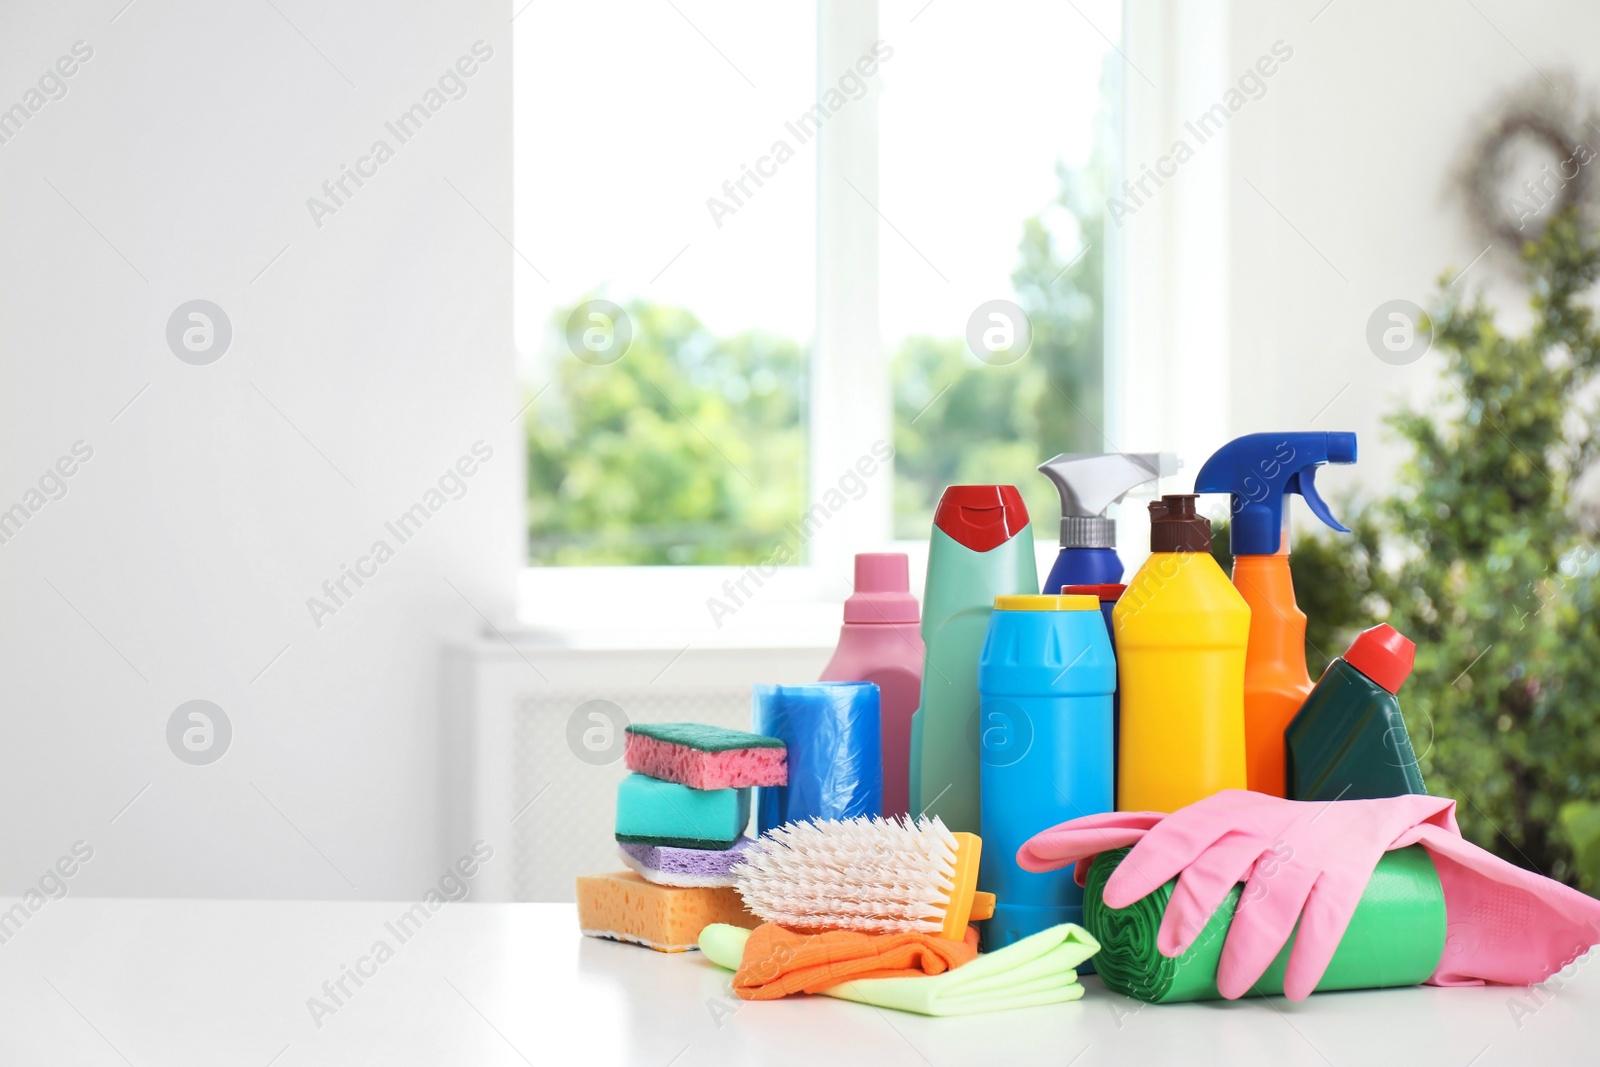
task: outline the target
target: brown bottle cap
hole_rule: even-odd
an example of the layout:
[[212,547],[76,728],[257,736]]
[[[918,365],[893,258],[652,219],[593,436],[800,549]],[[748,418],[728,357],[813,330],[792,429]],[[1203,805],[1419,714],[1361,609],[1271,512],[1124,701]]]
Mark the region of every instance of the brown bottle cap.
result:
[[1211,545],[1211,529],[1209,520],[1196,513],[1197,494],[1165,495],[1158,501],[1151,502],[1149,506],[1151,521],[1151,552],[1209,552]]

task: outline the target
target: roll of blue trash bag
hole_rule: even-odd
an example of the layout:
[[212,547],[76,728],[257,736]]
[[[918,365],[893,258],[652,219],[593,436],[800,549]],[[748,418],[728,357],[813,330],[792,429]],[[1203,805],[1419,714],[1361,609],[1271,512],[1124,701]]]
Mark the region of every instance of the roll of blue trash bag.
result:
[[878,685],[866,681],[793,685],[766,685],[754,687],[753,725],[756,733],[781,739],[787,744],[788,785],[759,789],[757,812],[758,833],[789,822],[881,815],[882,781],[880,734],[880,695]]

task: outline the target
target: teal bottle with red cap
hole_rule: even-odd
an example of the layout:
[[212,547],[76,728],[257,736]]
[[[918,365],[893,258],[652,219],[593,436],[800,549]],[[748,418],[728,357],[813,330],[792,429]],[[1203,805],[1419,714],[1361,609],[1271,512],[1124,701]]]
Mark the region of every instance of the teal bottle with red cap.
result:
[[978,663],[996,596],[1039,593],[1032,530],[1020,492],[1009,484],[948,486],[938,504],[931,533],[922,618],[925,654],[920,705],[912,720],[911,815],[939,816],[951,831],[981,833]]

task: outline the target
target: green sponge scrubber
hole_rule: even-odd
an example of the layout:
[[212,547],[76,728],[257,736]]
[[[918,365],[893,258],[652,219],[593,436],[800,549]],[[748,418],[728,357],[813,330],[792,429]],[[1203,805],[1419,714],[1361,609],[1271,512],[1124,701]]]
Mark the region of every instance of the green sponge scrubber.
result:
[[633,772],[619,784],[617,793],[616,838],[622,843],[720,850],[731,848],[749,823],[750,801],[748,788],[702,790]]

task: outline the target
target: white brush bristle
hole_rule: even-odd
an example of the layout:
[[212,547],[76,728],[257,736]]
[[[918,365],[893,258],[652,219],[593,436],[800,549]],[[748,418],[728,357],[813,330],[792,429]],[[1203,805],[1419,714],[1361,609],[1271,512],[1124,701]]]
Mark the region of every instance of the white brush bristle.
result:
[[807,934],[839,929],[872,933],[939,932],[954,884],[957,840],[937,817],[916,820],[864,818],[793,823],[773,829],[749,847],[733,873],[748,909],[761,919]]

